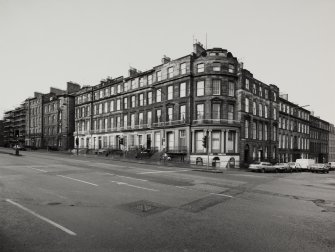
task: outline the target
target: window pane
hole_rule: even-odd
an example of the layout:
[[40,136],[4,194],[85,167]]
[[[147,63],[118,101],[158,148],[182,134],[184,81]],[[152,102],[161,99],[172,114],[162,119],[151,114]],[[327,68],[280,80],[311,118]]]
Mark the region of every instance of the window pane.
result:
[[197,96],[203,96],[204,94],[204,81],[198,81],[197,84]]

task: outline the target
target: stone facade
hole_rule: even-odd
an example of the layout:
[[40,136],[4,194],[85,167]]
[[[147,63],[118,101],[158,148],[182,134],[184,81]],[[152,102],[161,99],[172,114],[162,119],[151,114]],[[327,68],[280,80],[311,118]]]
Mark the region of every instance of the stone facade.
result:
[[293,162],[297,159],[304,158],[309,158],[309,154],[310,150],[309,147],[310,121],[310,111],[307,110],[289,101],[287,95],[280,96],[279,111],[279,136],[278,134],[279,141],[278,145],[279,149],[279,162]]
[[332,124],[330,124],[329,133],[329,140],[328,153],[328,161],[331,162],[335,162],[335,126]]
[[318,117],[311,115],[310,118],[310,144],[309,149],[310,147],[309,157],[313,159],[315,159],[315,161],[319,163],[323,163],[328,162],[329,134],[329,123],[323,120]]

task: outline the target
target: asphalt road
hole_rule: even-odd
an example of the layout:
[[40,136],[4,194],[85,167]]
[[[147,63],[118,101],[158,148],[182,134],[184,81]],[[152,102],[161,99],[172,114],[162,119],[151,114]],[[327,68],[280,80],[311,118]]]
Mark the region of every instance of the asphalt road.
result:
[[0,149],[0,251],[319,251],[335,251],[335,172],[324,174],[301,173],[285,174],[268,173],[264,174],[233,170],[222,173],[204,173],[187,168],[169,167],[107,160],[99,158],[79,157],[54,153],[22,152],[22,156],[9,155],[9,149]]

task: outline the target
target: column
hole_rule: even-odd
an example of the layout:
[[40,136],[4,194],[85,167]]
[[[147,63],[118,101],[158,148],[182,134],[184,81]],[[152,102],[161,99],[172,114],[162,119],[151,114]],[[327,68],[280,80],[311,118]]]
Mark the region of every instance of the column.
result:
[[238,135],[239,137],[239,132],[236,131],[235,136],[235,153],[238,153],[239,151],[239,147],[238,149],[239,145],[239,139]]
[[227,153],[227,147],[228,141],[228,137],[230,130],[226,130],[225,133],[225,153]]
[[207,143],[208,153],[212,153],[212,130],[208,130],[208,139]]
[[225,142],[224,144],[225,140],[224,141],[225,137],[225,130],[221,130],[221,134],[220,143],[221,148],[219,149],[221,149],[221,153],[225,153]]
[[194,130],[191,130],[191,146],[190,144],[191,148],[191,153],[195,153],[195,134]]

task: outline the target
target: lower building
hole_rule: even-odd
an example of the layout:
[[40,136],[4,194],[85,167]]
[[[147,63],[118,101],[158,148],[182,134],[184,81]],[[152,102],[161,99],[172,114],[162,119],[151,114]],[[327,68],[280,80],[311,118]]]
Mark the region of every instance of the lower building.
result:
[[330,124],[329,131],[329,136],[328,157],[328,161],[331,162],[335,162],[335,126],[332,124]]

